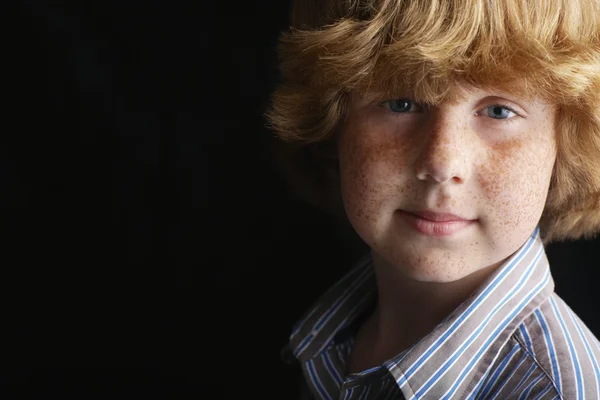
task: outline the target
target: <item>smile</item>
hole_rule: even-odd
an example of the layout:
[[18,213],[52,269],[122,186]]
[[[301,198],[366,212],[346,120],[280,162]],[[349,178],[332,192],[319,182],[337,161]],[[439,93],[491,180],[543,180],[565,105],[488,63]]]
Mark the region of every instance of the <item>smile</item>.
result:
[[427,212],[410,212],[403,210],[399,210],[398,212],[402,219],[417,232],[424,235],[438,237],[445,237],[454,235],[470,226],[474,224],[477,220],[465,219],[452,214]]

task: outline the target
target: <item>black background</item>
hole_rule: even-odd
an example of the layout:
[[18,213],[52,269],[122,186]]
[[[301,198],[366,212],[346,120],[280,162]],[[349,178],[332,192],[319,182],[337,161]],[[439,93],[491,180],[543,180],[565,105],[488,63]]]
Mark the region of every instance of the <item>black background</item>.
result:
[[[297,386],[296,368],[279,362],[279,350],[285,343],[292,324],[317,295],[337,278],[360,250],[343,239],[331,218],[294,197],[272,161],[267,147],[270,135],[261,116],[276,79],[275,46],[278,32],[287,27],[287,1],[224,1],[220,2],[160,1],[95,1],[64,3],[36,0],[20,0],[1,13],[3,125],[0,146],[0,171],[3,238],[2,253],[2,383],[191,383],[190,390],[211,388],[211,398],[243,398],[252,392],[263,398],[290,398]],[[599,336],[600,318],[597,314],[598,239],[551,245],[548,249],[558,292]]]

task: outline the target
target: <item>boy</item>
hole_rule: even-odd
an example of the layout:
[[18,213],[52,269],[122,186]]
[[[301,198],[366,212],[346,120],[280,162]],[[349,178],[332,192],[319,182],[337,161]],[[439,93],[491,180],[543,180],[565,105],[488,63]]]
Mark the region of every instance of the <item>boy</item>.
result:
[[369,246],[371,253],[317,301],[291,333],[290,348],[303,370],[309,399],[600,399],[600,348],[596,337],[556,294],[543,245],[557,239],[589,237],[600,229],[600,6],[596,0],[297,0],[293,5],[292,30],[281,37],[282,83],[277,87],[268,116],[275,131],[284,141],[335,147],[337,179],[346,217],[360,238]]

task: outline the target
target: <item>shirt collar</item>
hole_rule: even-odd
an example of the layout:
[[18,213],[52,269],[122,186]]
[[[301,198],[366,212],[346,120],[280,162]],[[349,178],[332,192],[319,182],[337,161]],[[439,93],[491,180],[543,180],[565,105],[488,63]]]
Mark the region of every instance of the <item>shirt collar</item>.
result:
[[[524,318],[550,296],[554,288],[549,266],[537,227],[530,238],[468,299],[464,302],[429,334],[407,351],[383,364],[394,377],[407,398],[420,398],[428,393],[432,387],[447,385],[450,391],[456,380],[456,362],[468,353],[471,361],[480,367],[484,359],[483,354],[491,347],[504,343]],[[364,311],[376,295],[376,286],[371,257],[367,256],[321,297],[294,329],[290,337],[290,347],[295,357],[301,362],[306,362],[334,344],[335,335],[349,325]]]

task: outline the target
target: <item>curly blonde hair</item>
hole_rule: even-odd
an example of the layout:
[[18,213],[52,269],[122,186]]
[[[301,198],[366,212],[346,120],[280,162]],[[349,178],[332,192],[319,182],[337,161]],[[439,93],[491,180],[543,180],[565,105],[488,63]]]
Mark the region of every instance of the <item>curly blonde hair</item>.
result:
[[[311,162],[305,157],[299,164],[305,172],[312,168],[315,181],[321,180],[321,186],[313,186],[313,198],[327,191],[324,185],[332,185],[333,179],[323,180],[317,172],[313,151],[335,141],[337,131],[347,112],[351,92],[373,93],[392,98],[399,93],[410,94],[414,100],[430,104],[438,104],[452,96],[453,88],[459,84],[496,88],[524,96],[538,96],[557,105],[557,157],[546,204],[540,223],[544,242],[593,237],[600,229],[600,2],[595,0],[297,0],[293,4],[290,30],[281,34],[279,48],[281,80],[274,91],[266,116],[270,126],[280,140],[297,153],[312,157]],[[330,200],[313,202],[326,207]]]

